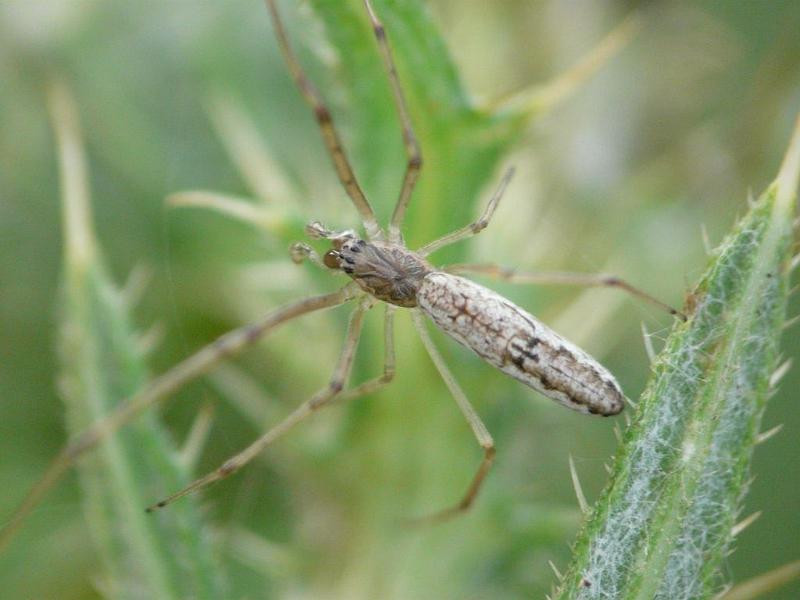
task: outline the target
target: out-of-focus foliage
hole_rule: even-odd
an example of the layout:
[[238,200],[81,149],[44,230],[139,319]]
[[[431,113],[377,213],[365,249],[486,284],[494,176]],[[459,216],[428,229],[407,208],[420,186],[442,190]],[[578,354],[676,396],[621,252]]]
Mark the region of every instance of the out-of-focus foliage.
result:
[[[183,502],[177,509],[149,518],[141,509],[148,495],[159,494],[167,486],[175,490],[189,483],[191,458],[182,456],[159,422],[157,412],[151,411],[116,434],[80,462],[79,469],[87,524],[103,562],[95,577],[98,588],[108,597],[130,600],[151,598],[176,599],[189,597],[213,600],[222,596],[224,576],[215,564],[209,526],[200,517],[196,501]],[[131,325],[129,314],[133,290],[121,292],[110,279],[93,232],[91,202],[77,108],[63,82],[52,82],[48,93],[51,117],[58,150],[63,227],[63,260],[62,288],[59,298],[59,389],[66,408],[66,423],[70,437],[76,437],[108,415],[113,409],[145,386],[149,378],[143,360],[146,346]],[[59,459],[43,479],[50,479],[50,473],[69,467]],[[26,515],[20,514],[15,526]]]
[[[208,212],[165,209],[164,196],[181,189],[209,189],[277,204],[293,201],[303,215],[343,227],[354,223],[311,118],[285,74],[264,8],[257,2],[141,4],[118,1],[7,2],[0,3],[0,418],[0,514],[6,515],[63,442],[62,407],[55,391],[55,292],[60,250],[54,146],[46,123],[44,86],[54,72],[68,80],[78,100],[88,143],[98,235],[118,280],[142,263],[154,274],[136,317],[141,329],[160,321],[168,334],[151,359],[157,373],[220,333],[287,299],[334,285],[315,270],[290,265],[284,249],[291,230],[268,235]],[[236,478],[205,493],[210,520],[219,526],[238,596],[370,598],[541,597],[553,580],[547,561],[565,565],[579,520],[566,466],[571,452],[590,500],[600,490],[615,441],[608,421],[588,419],[553,406],[439,337],[438,342],[497,440],[499,460],[472,515],[431,530],[408,533],[395,520],[441,507],[459,497],[480,457],[472,436],[400,315],[398,379],[386,393],[324,412]],[[538,269],[611,270],[676,305],[705,262],[700,224],[714,243],[745,207],[730,202],[772,179],[800,100],[800,8],[791,2],[762,5],[707,1],[648,7],[639,36],[586,86],[526,136],[511,159],[519,173],[489,230],[443,259],[473,258]],[[469,92],[485,103],[554,76],[575,62],[626,16],[630,3],[543,3],[440,0],[429,7]],[[164,414],[180,440],[204,399],[216,403],[215,422],[201,468],[215,466],[325,381],[341,338],[346,313],[338,311],[297,322],[215,377],[186,389]],[[379,109],[359,102],[377,84],[374,64],[357,70],[340,48],[375,48],[356,1],[346,9],[363,20],[351,40],[343,28],[332,33],[315,13],[283,3],[292,38],[337,117],[366,190],[384,217],[392,204],[404,165],[398,129],[384,124],[393,118],[387,87]],[[9,597],[93,598],[99,561],[87,540],[77,487],[70,480],[38,509],[0,564],[1,587]],[[608,291],[517,288],[492,284],[601,358],[636,398],[649,371],[638,324],[644,320],[658,346],[670,324],[668,318]],[[748,509],[764,511],[729,560],[730,577],[741,580],[800,556],[796,434],[800,421],[787,393],[776,395],[765,424],[785,423],[785,430],[757,452]],[[417,243],[469,221],[485,193],[458,177],[447,194],[464,203],[442,211],[424,184],[410,211],[409,239]],[[276,165],[262,186],[241,174],[225,147],[242,113]],[[354,378],[371,377],[380,367],[380,323],[372,316]],[[432,181],[448,183],[448,160],[426,163]],[[784,341],[786,356],[798,354],[791,330]],[[784,389],[796,387],[798,373],[788,373]],[[774,594],[774,598],[794,598],[796,589]],[[313,2],[323,16],[333,4]],[[491,182],[490,173],[475,173],[476,181]],[[459,152],[457,138],[446,151]]]

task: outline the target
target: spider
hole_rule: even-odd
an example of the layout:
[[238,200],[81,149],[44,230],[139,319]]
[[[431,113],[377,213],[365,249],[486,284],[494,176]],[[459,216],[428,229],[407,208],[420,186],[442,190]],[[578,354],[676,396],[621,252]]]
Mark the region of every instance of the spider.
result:
[[[473,479],[459,502],[426,518],[440,521],[471,508],[496,455],[493,439],[434,345],[426,328],[425,314],[443,331],[507,374],[568,407],[587,414],[610,416],[623,410],[625,397],[614,377],[594,359],[497,293],[457,275],[463,273],[483,274],[510,282],[563,284],[616,287],[680,317],[680,313],[617,277],[571,273],[521,273],[490,264],[458,264],[439,270],[426,260],[433,252],[477,234],[487,227],[512,177],[513,169],[508,169],[479,219],[413,251],[405,246],[401,228],[423,161],[385,30],[369,0],[363,1],[391,88],[394,106],[400,121],[407,162],[399,194],[386,231],[379,224],[351,166],[329,109],[301,66],[290,44],[274,0],[266,0],[277,40],[293,80],[313,112],[338,178],[361,219],[365,236],[352,231],[332,231],[316,221],[305,228],[309,238],[328,240],[330,248],[322,257],[306,243],[294,243],[289,252],[296,263],[309,260],[323,269],[343,272],[352,280],[336,291],[288,303],[269,312],[262,319],[226,333],[150,382],[144,389],[121,404],[105,418],[93,424],[64,447],[0,533],[0,545],[7,542],[30,511],[79,458],[141,412],[166,398],[190,381],[200,377],[223,360],[241,352],[283,324],[307,314],[353,302],[342,349],[328,383],[267,432],[216,469],[145,510],[152,511],[232,475],[304,419],[335,400],[344,401],[373,393],[392,382],[395,372],[393,317],[398,307],[412,310],[414,324],[430,357],[471,428],[484,454]],[[354,387],[347,388],[366,312],[379,302],[385,305],[383,374]]]

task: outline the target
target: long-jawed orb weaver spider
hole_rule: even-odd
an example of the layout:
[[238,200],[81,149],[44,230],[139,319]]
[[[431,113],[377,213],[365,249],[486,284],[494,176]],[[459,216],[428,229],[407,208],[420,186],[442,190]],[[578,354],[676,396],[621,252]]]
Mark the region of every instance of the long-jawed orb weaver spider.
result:
[[[289,43],[274,0],[266,0],[279,44],[289,70],[304,99],[312,109],[338,177],[360,217],[365,233],[363,238],[353,231],[330,231],[319,223],[310,223],[305,230],[310,238],[330,240],[331,248],[321,257],[308,244],[296,243],[290,251],[295,262],[310,260],[322,268],[344,272],[353,280],[335,292],[304,299],[273,309],[260,320],[230,331],[176,365],[77,436],[64,447],[0,533],[0,547],[9,540],[25,518],[77,459],[141,412],[173,394],[179,388],[209,371],[219,362],[244,350],[283,324],[304,315],[352,302],[356,305],[351,314],[342,349],[328,384],[310,397],[284,419],[215,470],[147,509],[151,511],[234,474],[284,433],[333,400],[344,401],[372,393],[390,383],[395,373],[393,316],[397,307],[412,309],[414,323],[426,349],[469,424],[485,454],[465,494],[457,504],[432,515],[433,519],[446,518],[470,508],[495,457],[494,441],[428,335],[423,315],[427,315],[440,329],[502,371],[560,403],[583,413],[607,416],[621,412],[625,398],[615,378],[594,359],[499,294],[457,275],[461,273],[479,273],[512,282],[564,284],[617,287],[674,315],[683,315],[617,277],[574,273],[522,273],[489,264],[457,264],[439,271],[426,260],[431,253],[477,234],[488,226],[514,170],[507,171],[479,219],[413,251],[405,246],[400,229],[423,162],[384,27],[369,0],[364,3],[387,75],[401,126],[407,161],[397,201],[386,230],[381,228],[349,162],[329,109],[301,66]],[[355,387],[347,388],[365,313],[379,301],[385,304],[383,374]]]

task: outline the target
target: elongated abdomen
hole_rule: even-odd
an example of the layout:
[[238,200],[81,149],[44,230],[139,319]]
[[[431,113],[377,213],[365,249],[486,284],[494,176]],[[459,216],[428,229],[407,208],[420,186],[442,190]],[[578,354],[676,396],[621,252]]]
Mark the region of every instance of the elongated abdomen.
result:
[[417,294],[418,306],[446,333],[457,341],[473,350],[486,361],[514,378],[572,409],[585,413],[609,416],[620,412],[624,405],[624,396],[619,385],[611,374],[593,358],[576,346],[563,338],[522,309],[493,291],[464,278],[441,272],[432,272],[424,277]]

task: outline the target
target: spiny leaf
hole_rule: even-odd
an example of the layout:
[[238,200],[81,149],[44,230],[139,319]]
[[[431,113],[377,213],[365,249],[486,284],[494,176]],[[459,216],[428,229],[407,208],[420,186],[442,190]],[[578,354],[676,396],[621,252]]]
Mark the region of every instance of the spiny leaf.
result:
[[[170,441],[160,427],[155,414],[147,414],[104,443],[91,456],[81,462],[79,470],[84,494],[85,514],[108,573],[97,577],[103,593],[112,598],[221,598],[221,576],[213,560],[210,539],[198,516],[197,504],[189,501],[156,518],[145,515],[143,508],[151,498],[168,489],[180,488],[188,478]],[[58,142],[63,192],[64,233],[64,280],[60,306],[61,328],[60,345],[62,394],[67,407],[68,431],[78,433],[107,414],[116,405],[145,385],[147,376],[127,310],[126,300],[108,276],[92,228],[88,181],[79,130],[76,106],[63,85],[54,85],[49,99]]]
[[749,480],[748,469],[773,375],[779,361],[779,341],[785,317],[789,283],[795,191],[800,170],[800,120],[779,175],[721,245],[703,277],[690,295],[691,320],[675,327],[659,357],[632,426],[628,429],[615,465],[612,480],[578,538],[573,562],[556,598],[663,599],[710,598],[721,588],[720,568],[732,542],[732,533]]

